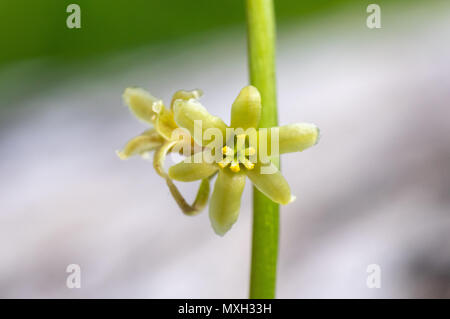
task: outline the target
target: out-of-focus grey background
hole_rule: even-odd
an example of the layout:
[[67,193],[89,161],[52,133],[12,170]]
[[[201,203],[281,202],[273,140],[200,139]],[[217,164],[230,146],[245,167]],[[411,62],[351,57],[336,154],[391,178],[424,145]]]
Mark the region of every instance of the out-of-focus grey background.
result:
[[[244,11],[242,1],[166,1],[79,2],[82,12],[82,29],[70,30],[65,27],[65,8],[70,2],[48,0],[31,4],[20,1],[2,1],[0,84],[0,298],[99,298],[247,298],[251,237],[251,183],[247,183],[239,220],[223,239],[213,234],[206,211],[195,217],[183,216],[149,162],[138,158],[122,162],[113,154],[130,138],[146,128],[133,118],[120,100],[123,89],[136,84],[168,102],[177,89],[203,88],[205,94],[201,101],[213,113],[229,120],[230,105],[241,88],[248,83]],[[284,298],[340,297],[349,298],[450,297],[450,42],[450,5],[444,1],[380,1],[382,29],[368,29],[366,23],[368,1],[280,1],[276,2],[278,25],[277,77],[280,124],[303,121],[317,123],[323,134],[319,145],[300,154],[283,155],[282,169],[298,201],[282,208],[277,297]],[[81,289],[66,288],[66,267],[70,264],[81,265]],[[368,264],[381,266],[381,288],[369,289],[366,284]],[[179,184],[183,192],[192,199],[196,190],[191,185]]]

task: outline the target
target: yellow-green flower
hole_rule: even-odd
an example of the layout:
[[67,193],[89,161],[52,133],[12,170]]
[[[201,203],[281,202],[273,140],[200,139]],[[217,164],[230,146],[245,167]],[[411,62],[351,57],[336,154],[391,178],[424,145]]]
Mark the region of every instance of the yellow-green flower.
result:
[[[221,133],[224,139],[219,141],[220,147],[208,153],[215,157],[215,161],[196,161],[194,155],[179,163],[169,168],[168,174],[171,179],[186,182],[208,178],[218,171],[218,175],[211,198],[209,208],[209,214],[212,226],[217,234],[224,235],[232,226],[238,218],[242,193],[244,189],[246,175],[262,193],[278,204],[288,204],[294,199],[292,195],[288,184],[278,169],[270,161],[271,156],[278,157],[278,154],[301,151],[317,143],[319,136],[319,130],[314,124],[300,123],[278,127],[271,130],[261,129],[257,130],[261,114],[261,98],[257,89],[251,85],[242,89],[232,106],[230,126],[226,125],[221,119],[208,113],[206,109],[194,98],[186,99],[176,99],[173,104],[174,119],[178,126],[187,129],[199,145],[206,146],[212,145],[213,138],[207,133],[211,128]],[[278,146],[278,152],[272,148],[272,142]],[[266,145],[262,150],[261,145]]]
[[198,99],[203,93],[199,90],[187,91],[181,90],[176,92],[173,96],[170,109],[166,108],[161,100],[154,97],[143,89],[137,88],[127,88],[123,95],[124,102],[128,105],[132,113],[140,120],[148,124],[152,127],[141,134],[129,140],[125,146],[121,151],[117,151],[118,156],[123,160],[135,155],[140,155],[146,157],[151,151],[155,151],[153,162],[153,166],[158,174],[165,179],[170,191],[177,203],[185,214],[194,215],[203,209],[207,203],[209,195],[209,178],[202,179],[195,201],[192,205],[188,204],[179,191],[164,169],[164,162],[167,154],[177,145],[179,150],[187,146],[191,149],[191,138],[187,139],[189,145],[183,145],[186,141],[175,139],[173,133],[178,127],[174,120],[174,114],[172,108],[175,101],[180,100]]

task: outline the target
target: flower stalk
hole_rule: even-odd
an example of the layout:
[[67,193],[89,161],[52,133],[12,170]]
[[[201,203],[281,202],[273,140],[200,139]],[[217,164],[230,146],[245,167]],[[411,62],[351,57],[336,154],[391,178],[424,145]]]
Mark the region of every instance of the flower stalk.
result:
[[[246,0],[247,27],[248,39],[248,57],[250,77],[250,83],[258,89],[261,95],[262,105],[261,116],[259,127],[268,128],[278,125],[277,112],[275,74],[275,21],[273,0]],[[269,299],[275,296],[279,232],[279,205],[272,201],[254,187],[253,192],[253,225],[251,271],[250,280],[250,299]],[[279,168],[279,157],[271,160]]]

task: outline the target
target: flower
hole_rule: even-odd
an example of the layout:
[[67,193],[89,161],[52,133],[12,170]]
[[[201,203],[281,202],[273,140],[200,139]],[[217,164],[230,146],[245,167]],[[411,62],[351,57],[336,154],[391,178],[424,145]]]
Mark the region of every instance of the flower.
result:
[[[169,178],[179,181],[186,182],[208,178],[218,172],[218,175],[210,201],[209,214],[213,229],[219,235],[223,236],[237,220],[239,213],[241,199],[247,176],[256,187],[260,191],[273,201],[280,204],[288,204],[295,198],[291,194],[289,185],[278,169],[272,162],[280,154],[301,151],[316,144],[319,137],[319,130],[314,124],[302,123],[287,125],[270,129],[257,129],[261,115],[261,97],[259,92],[254,86],[248,86],[243,88],[234,102],[231,109],[231,126],[227,125],[219,118],[210,114],[195,98],[185,99],[176,99],[173,104],[174,119],[177,125],[189,131],[195,142],[204,147],[203,159],[210,159],[212,155],[216,161],[206,160],[196,161],[197,153],[168,169]],[[218,145],[213,144],[211,134],[206,134],[212,129],[220,133],[223,138],[215,139]]]
[[170,109],[166,108],[161,100],[156,98],[141,88],[127,88],[123,95],[124,102],[128,105],[130,110],[137,118],[154,127],[145,131],[141,134],[129,140],[121,151],[116,151],[119,158],[123,160],[135,155],[140,155],[146,158],[151,151],[155,151],[153,162],[154,167],[157,173],[166,180],[166,182],[172,195],[183,212],[188,215],[193,215],[199,212],[206,206],[209,195],[209,178],[203,179],[199,187],[196,198],[191,206],[188,204],[179,191],[164,169],[164,162],[167,154],[172,151],[177,146],[180,150],[187,146],[191,149],[192,142],[190,136],[187,141],[175,138],[174,131],[179,128],[174,120],[174,114],[172,110],[174,101],[181,100],[198,99],[203,93],[199,90],[185,91],[183,90],[177,91],[173,96]]

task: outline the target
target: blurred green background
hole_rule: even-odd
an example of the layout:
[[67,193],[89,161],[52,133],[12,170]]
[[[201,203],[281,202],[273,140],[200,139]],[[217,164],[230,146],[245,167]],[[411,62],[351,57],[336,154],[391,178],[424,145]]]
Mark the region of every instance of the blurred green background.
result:
[[[0,67],[10,62],[37,57],[51,57],[58,61],[80,60],[89,57],[135,48],[143,45],[154,44],[184,38],[198,32],[206,32],[233,25],[245,25],[244,0],[227,0],[223,1],[199,0],[194,1],[178,0],[160,0],[156,1],[140,0],[94,0],[42,0],[38,1],[20,0],[1,0],[0,5],[0,29],[3,35],[3,47],[0,53]],[[350,3],[364,9],[370,1],[328,0],[308,0],[300,1],[276,0],[276,9],[278,22],[286,22],[290,20],[304,20],[346,6]],[[66,7],[72,3],[80,4],[82,15],[82,29],[66,29]]]
[[[118,0],[114,1],[102,0],[42,0],[38,1],[22,0],[1,0],[0,5],[0,32],[3,45],[0,51],[0,108],[15,104],[24,98],[22,91],[26,90],[29,97],[38,92],[58,84],[59,80],[69,74],[85,74],[95,69],[97,73],[102,71],[99,66],[105,57],[132,51],[141,47],[146,48],[164,46],[163,50],[153,52],[151,58],[158,59],[174,44],[179,48],[195,36],[208,33],[213,38],[218,31],[238,28],[245,32],[245,2],[241,0],[228,0],[222,1],[200,0],[193,1],[177,0],[152,1],[144,0]],[[299,1],[275,0],[278,29],[282,29],[286,24],[306,24],[315,19],[322,19],[327,16],[332,16],[335,11],[365,12],[366,6],[374,1],[367,0],[305,0]],[[66,20],[69,15],[65,10],[70,3],[77,3],[81,8],[81,29],[70,29],[66,27]],[[393,0],[383,0],[375,2],[385,8],[393,5],[404,4],[408,6],[419,1]],[[358,28],[364,28],[366,15],[362,14]],[[110,71],[112,67],[108,66],[103,70]],[[119,70],[120,65],[115,65],[115,71]],[[345,23],[345,21],[336,21],[335,23]],[[23,65],[19,63],[23,61],[28,61]]]

